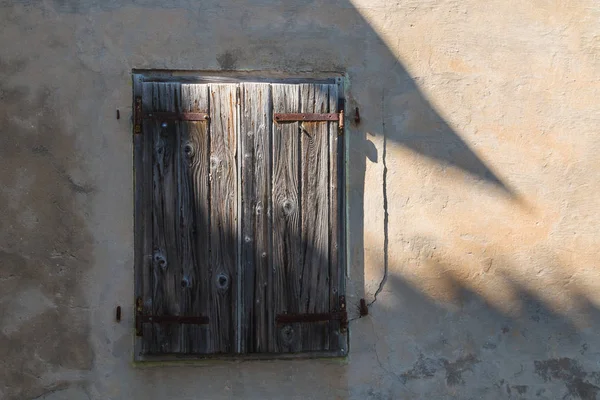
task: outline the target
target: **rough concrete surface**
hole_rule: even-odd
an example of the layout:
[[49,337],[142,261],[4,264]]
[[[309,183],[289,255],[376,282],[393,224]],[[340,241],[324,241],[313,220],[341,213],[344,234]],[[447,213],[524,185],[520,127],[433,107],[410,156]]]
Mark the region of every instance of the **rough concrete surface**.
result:
[[[463,0],[283,0],[207,0],[0,0],[0,301],[0,399],[279,399],[596,399],[600,392],[600,278],[598,268],[600,189],[600,3],[594,0]],[[304,72],[345,72],[349,78],[348,111],[360,106],[361,124],[349,126],[346,134],[349,235],[348,297],[353,314],[361,296],[371,302],[388,270],[369,316],[350,322],[350,356],[345,360],[266,361],[142,367],[133,365],[133,235],[131,101],[131,70],[135,68]],[[124,321],[114,322],[114,307],[122,305]]]

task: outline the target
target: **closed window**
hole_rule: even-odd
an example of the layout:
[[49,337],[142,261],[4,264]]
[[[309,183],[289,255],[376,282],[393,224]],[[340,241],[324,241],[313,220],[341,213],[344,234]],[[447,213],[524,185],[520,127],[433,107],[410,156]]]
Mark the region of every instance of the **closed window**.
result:
[[262,355],[345,355],[347,348],[347,324],[344,293],[343,242],[342,127],[343,121],[341,80],[337,78],[310,82],[254,82],[222,77],[211,83],[210,78],[178,80],[168,75],[136,73],[134,77],[135,239],[136,360],[149,360],[157,356]]

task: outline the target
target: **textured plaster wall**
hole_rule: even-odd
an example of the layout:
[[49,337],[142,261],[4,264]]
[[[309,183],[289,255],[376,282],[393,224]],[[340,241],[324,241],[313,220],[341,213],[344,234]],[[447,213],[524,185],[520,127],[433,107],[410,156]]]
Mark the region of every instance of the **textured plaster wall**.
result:
[[[600,394],[600,277],[598,268],[600,189],[600,4],[593,0],[462,0],[353,1],[267,0],[165,0],[0,0],[0,399],[269,399],[596,399]],[[386,269],[388,273],[367,317],[351,322],[350,356],[344,360],[209,363],[204,366],[139,367],[132,364],[133,265],[131,75],[132,68],[346,72],[349,80],[348,109],[360,106],[361,124],[349,126],[346,136],[348,152],[349,271],[348,292],[352,313],[361,296],[372,302]],[[114,323],[115,306],[122,305],[124,321]]]

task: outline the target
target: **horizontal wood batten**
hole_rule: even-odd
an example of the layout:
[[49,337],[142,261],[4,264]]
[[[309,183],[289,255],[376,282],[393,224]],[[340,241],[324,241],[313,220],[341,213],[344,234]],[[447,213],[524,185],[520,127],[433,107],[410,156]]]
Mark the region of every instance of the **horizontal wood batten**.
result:
[[171,316],[167,315],[155,316],[148,316],[146,315],[141,317],[143,323],[165,323],[188,324],[194,324],[201,325],[209,323],[209,318],[205,316]]

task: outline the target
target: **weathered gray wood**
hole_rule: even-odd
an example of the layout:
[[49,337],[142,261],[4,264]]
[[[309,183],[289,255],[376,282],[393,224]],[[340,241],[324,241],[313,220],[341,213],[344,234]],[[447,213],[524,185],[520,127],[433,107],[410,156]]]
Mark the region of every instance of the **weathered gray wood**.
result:
[[[194,354],[155,354],[146,356],[142,355],[138,357],[138,361],[163,362],[172,362],[195,361],[201,360],[206,361],[197,365],[203,365],[208,369],[212,363],[214,367],[223,368],[223,363],[217,362],[209,362],[213,360],[233,362],[237,361],[241,362],[253,360],[285,360],[298,359],[302,360],[313,359],[322,359],[328,357],[338,357],[342,354],[338,351],[315,351],[311,352],[291,353],[247,353],[243,354],[235,353],[222,353],[202,355]],[[257,369],[260,363],[254,365]],[[202,368],[198,368],[198,371],[202,371]]]
[[[178,124],[172,121],[168,122],[158,120],[154,122],[153,137],[153,150],[153,252],[152,256],[153,268],[153,315],[180,315],[181,293],[180,283],[181,279],[181,265],[179,257],[179,221],[181,214],[178,205],[178,183],[179,133]],[[181,324],[152,324],[153,334],[151,349],[152,353],[175,353],[180,352],[181,339]],[[177,111],[180,95],[180,84],[156,83],[146,84],[144,90],[151,84],[152,90],[152,111]]]
[[240,120],[237,120],[238,84],[210,84],[144,83],[141,91],[145,111],[210,112],[210,122],[170,121],[163,128],[162,121],[144,120],[144,137],[135,139],[136,175],[135,210],[136,230],[136,294],[142,293],[145,314],[162,315],[209,316],[209,325],[145,324],[141,346],[141,356],[155,354],[231,354],[236,352],[236,332],[241,339],[239,351],[243,353],[271,353],[340,354],[347,336],[339,333],[339,321],[275,324],[276,314],[326,313],[339,310],[339,295],[343,294],[343,277],[339,253],[342,241],[341,200],[341,143],[337,135],[338,122],[272,123],[273,112],[336,113],[338,99],[337,86],[326,84],[286,84],[244,83],[240,85],[241,95]]
[[[151,292],[147,289],[151,288],[151,282],[144,282],[150,278],[150,270],[148,254],[149,248],[148,243],[151,243],[151,217],[146,223],[145,216],[151,216],[152,207],[147,200],[152,198],[150,193],[144,193],[149,184],[145,184],[146,179],[151,179],[151,138],[147,138],[144,134],[133,134],[134,148],[134,246],[135,250],[134,257],[134,288],[135,298],[141,298],[145,304],[150,304],[151,298]],[[142,75],[136,74],[133,78],[134,95],[132,112],[135,112],[135,103],[137,96],[142,97],[143,93]],[[136,336],[135,347],[134,351],[136,358],[149,351],[148,340]],[[148,101],[144,105],[149,106]],[[147,333],[151,335],[151,329]]]
[[[181,121],[181,140],[179,144],[179,183],[178,202],[181,212],[179,224],[181,242],[179,252],[183,275],[181,282],[182,293],[181,300],[181,315],[192,316],[211,316],[210,287],[209,283],[211,279],[210,268],[209,228],[210,224],[209,214],[210,210],[209,195],[209,146],[208,121]],[[182,325],[181,353],[205,354],[209,352],[209,332],[208,325]],[[182,84],[181,89],[181,112],[204,112],[208,110],[208,85],[196,84]]]
[[[299,313],[301,267],[303,263],[301,249],[301,224],[299,165],[299,126],[298,122],[273,124],[273,176],[272,189],[273,235],[272,241],[274,278],[272,287],[273,299],[272,309],[276,315],[282,313]],[[299,87],[295,85],[284,85],[272,84],[273,108],[273,113],[284,113],[299,112]],[[277,325],[274,333],[275,337],[275,352],[296,352],[301,350],[301,339],[300,324],[288,324],[286,325]]]
[[[337,209],[336,218],[337,224],[332,224],[332,231],[337,232],[337,246],[332,247],[337,249],[337,266],[336,270],[338,277],[334,283],[337,285],[337,293],[333,289],[333,295],[337,294],[338,301],[341,296],[345,296],[346,292],[346,278],[348,275],[348,269],[347,256],[348,252],[347,243],[347,219],[346,186],[345,188],[347,165],[347,150],[348,136],[345,128],[340,131],[336,141],[338,146],[332,146],[331,150],[333,157],[333,152],[337,151],[337,168],[334,170],[337,175],[333,178],[337,184],[337,197],[334,202],[332,198],[332,207]],[[349,345],[349,328],[343,332],[335,328],[337,335],[337,348],[333,349],[337,351],[339,355],[348,355]],[[329,99],[338,103],[338,112],[344,107],[345,100],[345,90],[343,78],[337,78],[337,97]],[[344,112],[344,116],[345,120],[343,126],[348,127],[348,112]],[[334,267],[336,264],[335,257],[332,261]]]
[[[301,229],[303,262],[301,272],[301,313],[330,313],[329,301],[329,207],[328,200],[329,192],[328,177],[329,173],[328,156],[328,122],[303,122],[300,127],[301,131],[301,196],[302,218]],[[301,84],[300,89],[301,113],[328,113],[328,85]],[[329,322],[305,323],[302,328],[302,351],[321,350],[329,350]]]
[[271,228],[270,208],[271,192],[271,145],[270,141],[272,124],[271,99],[270,84],[249,83],[241,85],[241,104],[240,139],[242,143],[242,216],[242,261],[241,268],[242,296],[241,353],[256,353],[274,351],[274,345],[272,341],[274,317],[271,305],[272,271],[271,264],[272,254],[270,248]]
[[[154,310],[153,302],[154,288],[153,237],[153,196],[154,198],[153,190],[154,136],[157,129],[157,124],[149,121],[143,121],[142,127],[143,145],[143,179],[142,183],[143,187],[142,194],[143,200],[142,213],[144,232],[142,273],[143,279],[143,313],[151,315]],[[142,328],[143,332],[143,354],[151,353],[153,349],[154,331],[153,327],[148,324],[144,324]],[[143,102],[143,111],[146,112],[153,109],[153,98],[154,86],[151,84],[143,84],[142,94]]]
[[289,73],[272,71],[267,74],[250,71],[221,71],[217,73],[198,75],[197,72],[189,71],[190,72],[178,71],[175,73],[167,71],[136,70],[135,72],[142,75],[145,82],[172,82],[187,83],[191,84],[196,83],[244,83],[248,82],[261,83],[297,84],[302,83],[327,84],[333,84],[337,80],[329,73],[309,72],[299,73],[295,73],[293,77],[289,76]]
[[[338,183],[342,176],[339,169],[343,164],[338,161],[343,150],[340,147],[342,143],[338,138],[339,123],[328,123],[328,129],[327,133],[329,142],[328,150],[329,164],[329,233],[330,237],[329,250],[329,265],[330,277],[329,284],[330,308],[335,311],[340,311],[339,297],[341,293],[340,282],[343,278],[344,272],[340,270],[341,265],[339,256],[341,237],[341,231],[339,221],[342,209],[339,202],[342,197],[339,191],[342,186]],[[340,330],[340,321],[330,321],[330,350],[339,350],[341,347],[341,341],[346,337]],[[329,85],[328,107],[330,113],[338,112],[338,85]]]
[[237,84],[216,84],[210,86],[210,107],[211,124],[210,147],[210,233],[210,241],[212,277],[210,282],[212,307],[210,318],[210,335],[212,342],[209,348],[211,352],[226,353],[235,351],[235,321],[237,302],[236,296],[237,290],[237,171],[236,163],[237,143],[237,122],[236,118],[237,96]]

